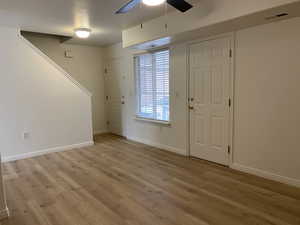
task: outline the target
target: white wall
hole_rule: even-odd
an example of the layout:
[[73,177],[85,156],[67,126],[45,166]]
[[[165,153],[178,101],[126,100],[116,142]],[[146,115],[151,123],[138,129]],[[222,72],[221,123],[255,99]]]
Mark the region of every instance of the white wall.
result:
[[126,49],[122,49],[122,44],[116,44],[106,49],[107,60],[114,58],[121,58],[126,62],[123,64],[128,65],[124,73],[127,77],[127,83],[121,83],[127,85],[123,90],[127,90],[126,96],[127,122],[126,136],[131,139],[149,144],[168,149],[181,154],[186,154],[187,142],[187,137],[186,133],[187,129],[187,109],[185,100],[186,98],[186,64],[185,60],[186,56],[185,45],[178,45],[170,50],[171,57],[170,76],[170,105],[171,109],[170,114],[171,126],[149,122],[135,120],[135,102],[134,91],[135,87],[134,83],[133,62],[133,54],[137,52]]
[[[1,75],[0,80],[0,133],[1,151],[2,157],[6,160],[38,154],[42,150],[56,150],[68,147],[92,144],[91,98],[88,94],[69,79],[36,50],[31,46],[29,42],[20,37],[17,29],[7,28],[2,27],[0,30],[1,35],[0,40],[0,71]],[[28,132],[29,137],[23,140],[23,137],[23,132]]]
[[[99,133],[107,131],[105,107],[104,84],[103,71],[104,67],[103,62],[103,48],[95,46],[77,45],[61,43],[59,39],[54,37],[43,35],[26,34],[25,37],[37,47],[40,49],[67,72],[77,81],[91,92],[93,96],[92,97],[93,126],[94,133]],[[66,50],[70,51],[73,57],[71,58],[65,58],[65,52]]]
[[[299,101],[300,91],[299,85],[300,81],[300,66],[299,62],[300,54],[300,31],[296,28],[300,27],[300,17],[288,20],[241,30],[236,32],[235,98],[234,111],[234,130],[233,167],[242,170],[291,184],[300,185],[300,152],[297,144],[300,139],[299,129],[300,125],[299,117],[300,113]],[[133,119],[134,113],[134,96],[128,91],[129,101],[128,132],[127,136],[138,141],[163,147],[183,154],[187,152],[187,111],[186,101],[187,97],[186,44],[182,44],[171,47],[171,80],[172,84],[171,97],[171,117],[172,123],[171,127],[145,122],[136,121]],[[132,55],[129,50],[123,50],[120,43],[106,49],[108,57],[123,55],[128,64],[132,65]],[[133,90],[133,66],[128,66],[127,71],[129,78],[128,90]]]
[[236,68],[235,91],[235,117],[234,162],[241,165],[269,172],[275,174],[300,180],[300,155],[299,146],[300,134],[299,130],[300,124],[300,106],[299,102],[300,94],[300,29],[300,18],[292,19],[239,31],[236,33]]

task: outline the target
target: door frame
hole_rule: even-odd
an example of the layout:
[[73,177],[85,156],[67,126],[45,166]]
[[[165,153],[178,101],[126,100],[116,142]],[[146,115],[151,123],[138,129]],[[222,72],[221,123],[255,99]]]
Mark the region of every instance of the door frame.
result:
[[[122,134],[116,134],[123,137],[126,137],[128,132],[128,127],[127,122],[128,112],[127,107],[129,100],[129,96],[126,90],[122,90],[122,87],[120,90],[120,101],[124,100],[125,102],[126,103],[122,106],[121,104],[121,117],[123,117],[123,112],[125,117],[124,127],[121,125],[123,129],[121,130]],[[126,60],[126,56],[118,56],[116,57],[112,57],[108,58],[105,60],[104,69],[104,78],[105,84],[106,84],[107,84],[110,74],[109,75],[110,72],[108,68],[110,68],[115,61],[120,61],[120,62],[123,68],[124,62],[122,61]],[[105,90],[105,107],[106,123],[109,122],[110,124],[109,117],[109,110],[110,98],[111,96],[109,95],[106,87],[107,85],[105,85],[104,90]],[[128,73],[127,67],[124,67],[126,72],[122,73],[121,76],[121,82],[125,73]],[[109,125],[107,124],[106,128],[108,132],[112,132],[109,129]],[[128,83],[128,74],[127,74],[125,82]],[[121,97],[124,96],[124,99]],[[124,109],[124,113],[123,111],[122,109]]]
[[233,163],[234,148],[233,144],[234,132],[234,101],[235,103],[234,95],[234,91],[235,69],[235,32],[230,32],[232,33],[227,33],[219,35],[207,37],[208,38],[203,38],[187,42],[186,48],[187,80],[187,93],[186,106],[187,112],[186,110],[188,124],[187,125],[187,156],[191,158],[191,143],[190,124],[191,122],[189,106],[190,92],[190,47],[194,44],[224,38],[228,38],[230,42],[231,55],[230,62],[230,71],[229,75],[230,83],[230,87],[229,96],[231,100],[231,105],[229,110],[229,114],[228,139],[228,143],[230,147],[230,152],[228,155],[228,166],[231,167]]

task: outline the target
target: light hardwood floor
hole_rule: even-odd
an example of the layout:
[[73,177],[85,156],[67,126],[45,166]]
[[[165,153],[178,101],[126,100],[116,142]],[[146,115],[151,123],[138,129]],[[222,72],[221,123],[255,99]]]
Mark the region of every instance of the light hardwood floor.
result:
[[4,176],[9,208],[12,216],[7,220],[1,221],[1,225],[209,225],[265,225],[300,225],[300,189],[231,170],[228,168],[197,159],[191,159],[141,144],[135,143],[113,135],[101,135],[96,138],[96,145],[91,147],[51,154],[4,164]]

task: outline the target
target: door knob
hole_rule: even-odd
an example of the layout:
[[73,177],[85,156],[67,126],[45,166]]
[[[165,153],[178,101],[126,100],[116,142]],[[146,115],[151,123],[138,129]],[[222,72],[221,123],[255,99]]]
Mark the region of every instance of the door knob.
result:
[[122,100],[121,104],[125,104],[124,100],[123,102]]
[[189,106],[189,109],[192,110],[195,108],[193,106]]

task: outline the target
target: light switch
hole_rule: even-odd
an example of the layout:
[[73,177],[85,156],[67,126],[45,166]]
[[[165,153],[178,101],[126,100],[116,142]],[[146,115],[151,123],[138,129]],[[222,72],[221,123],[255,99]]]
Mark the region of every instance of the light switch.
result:
[[71,50],[66,50],[65,53],[65,57],[68,58],[73,58],[73,55]]

